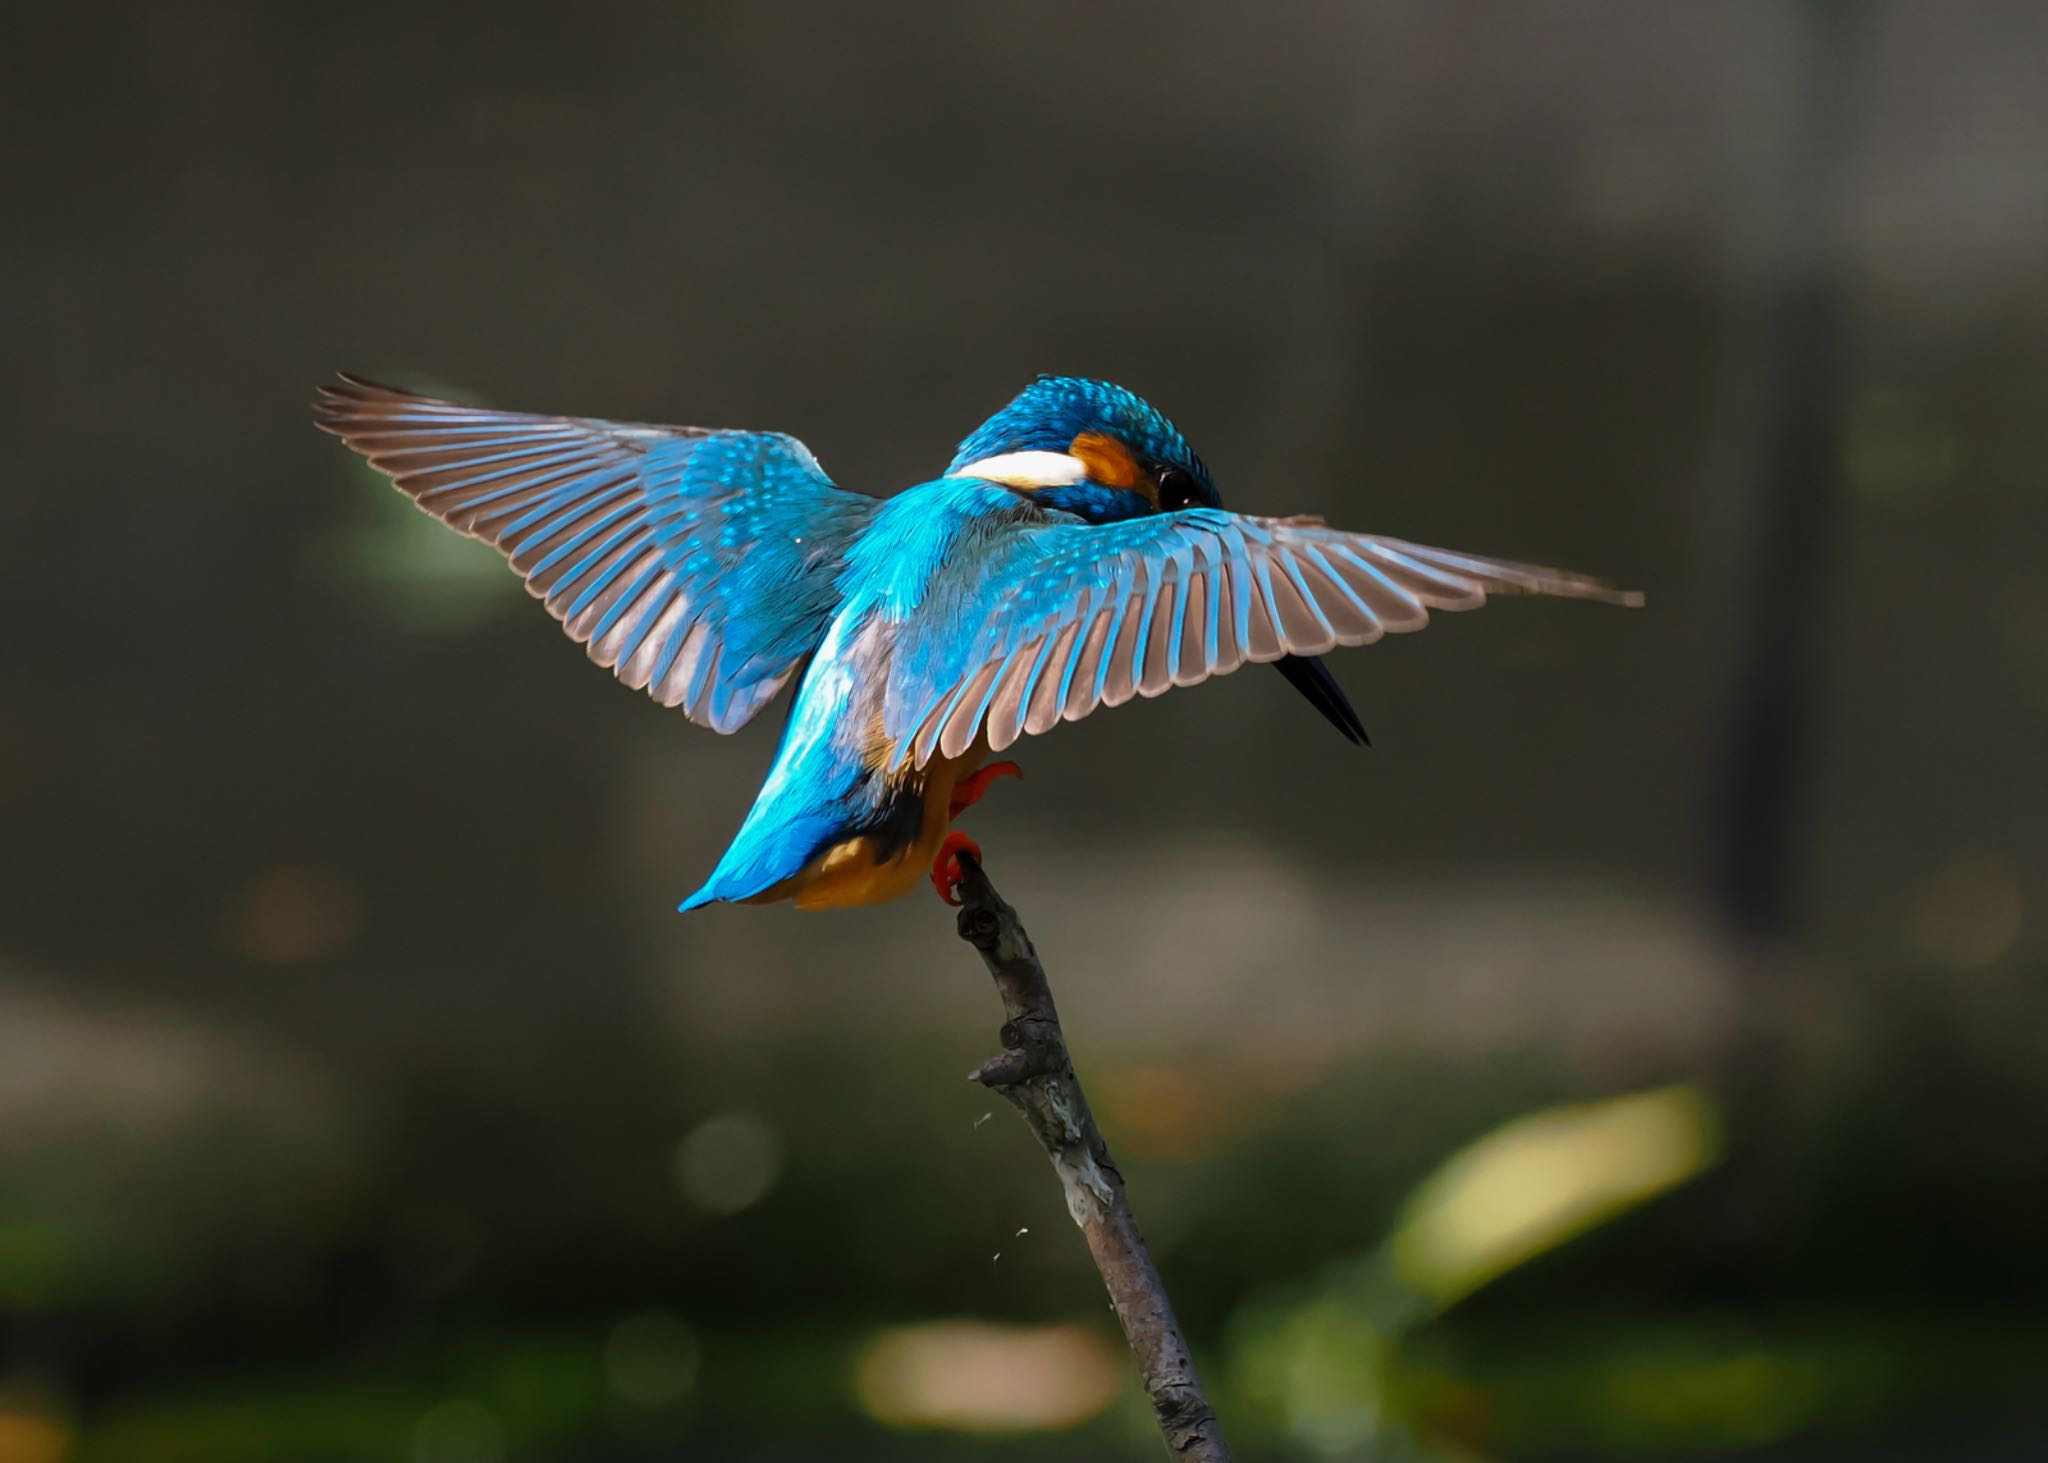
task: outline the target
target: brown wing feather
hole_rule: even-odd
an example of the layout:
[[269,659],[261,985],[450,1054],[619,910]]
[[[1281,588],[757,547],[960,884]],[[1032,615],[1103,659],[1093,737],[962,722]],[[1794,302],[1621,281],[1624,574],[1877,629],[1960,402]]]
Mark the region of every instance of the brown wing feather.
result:
[[[1217,531],[1213,516],[1188,527],[1184,555],[1138,559],[1121,612],[1112,597],[1099,593],[1067,608],[1073,618],[1050,617],[1042,634],[1011,636],[1005,650],[966,678],[964,691],[944,694],[910,742],[909,754],[920,765],[936,751],[955,756],[985,733],[993,750],[1105,707],[1229,673],[1244,664],[1310,655],[1424,628],[1432,612],[1478,608],[1492,594],[1536,594],[1637,606],[1642,597],[1586,575],[1332,529],[1309,520],[1242,519],[1246,530],[1233,536]],[[1106,558],[1094,583],[1119,584],[1126,550]],[[1142,608],[1156,586],[1156,605],[1148,627]]]

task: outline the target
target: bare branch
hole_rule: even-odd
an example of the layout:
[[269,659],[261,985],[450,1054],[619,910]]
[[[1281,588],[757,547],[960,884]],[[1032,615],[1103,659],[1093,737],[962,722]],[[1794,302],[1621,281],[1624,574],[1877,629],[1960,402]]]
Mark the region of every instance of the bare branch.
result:
[[1002,899],[977,863],[962,855],[960,935],[980,952],[1004,1002],[1003,1051],[970,1076],[1005,1097],[1017,1108],[1048,1155],[1062,1184],[1069,1214],[1082,1232],[1132,1349],[1164,1439],[1174,1456],[1200,1463],[1229,1463],[1216,1414],[1203,1388],[1164,1287],[1133,1218],[1121,1176],[1096,1125],[1072,1065],[1045,972],[1013,908]]

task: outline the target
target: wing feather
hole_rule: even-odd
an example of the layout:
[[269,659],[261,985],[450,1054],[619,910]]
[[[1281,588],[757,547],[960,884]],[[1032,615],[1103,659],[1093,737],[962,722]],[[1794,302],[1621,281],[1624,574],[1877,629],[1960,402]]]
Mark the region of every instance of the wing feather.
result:
[[719,731],[733,731],[757,712],[820,641],[838,603],[844,551],[878,506],[876,500],[835,487],[801,443],[780,434],[660,426],[470,408],[345,376],[320,390],[318,424],[343,439],[434,517],[497,548],[594,662],[613,669],[621,681]]
[[[1103,705],[1113,707],[1126,703],[1137,694],[1140,675],[1141,637],[1147,632],[1143,612],[1150,600],[1141,582],[1123,604],[1114,639],[1105,658],[1103,670],[1103,691],[1099,699]],[[1142,574],[1133,577],[1142,580]]]
[[1042,734],[1058,723],[1071,694],[1084,650],[1083,621],[1078,618],[1061,629],[1053,641],[1048,664],[1032,693],[1023,731],[1032,734]]
[[1237,565],[1226,559],[1218,567],[1212,614],[1217,647],[1211,658],[1212,672],[1221,676],[1237,669],[1244,661],[1242,620],[1249,607],[1244,595],[1244,581]]
[[939,602],[956,616],[960,605],[986,605],[984,620],[933,639],[940,649],[894,670],[889,707],[922,708],[905,719],[891,713],[885,728],[898,739],[898,757],[921,765],[935,755],[959,756],[984,735],[994,750],[1108,706],[1227,673],[1246,663],[1309,655],[1423,628],[1433,610],[1470,610],[1498,593],[1541,594],[1633,605],[1641,599],[1588,576],[1328,528],[1317,521],[1251,518],[1213,509],[1197,509],[1096,526],[1063,517],[1021,521],[954,572],[960,580]]
[[1061,708],[1061,720],[1079,720],[1103,700],[1103,674],[1106,669],[1106,656],[1115,636],[1117,611],[1125,601],[1118,599],[1099,610],[1088,623],[1079,643],[1074,672]]

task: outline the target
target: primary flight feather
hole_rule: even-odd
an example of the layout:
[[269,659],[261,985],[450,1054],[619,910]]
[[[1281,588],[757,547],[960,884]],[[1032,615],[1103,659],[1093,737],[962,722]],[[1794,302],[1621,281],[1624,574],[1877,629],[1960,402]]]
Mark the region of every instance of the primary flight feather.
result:
[[986,764],[991,753],[1104,707],[1270,661],[1350,740],[1365,739],[1356,714],[1318,658],[1325,651],[1423,627],[1431,610],[1473,609],[1491,594],[1529,593],[1637,604],[1641,599],[1585,576],[1329,528],[1315,518],[1260,518],[1225,511],[1207,468],[1162,414],[1123,387],[1077,378],[1041,377],[965,441],[943,477],[882,500],[836,487],[801,442],[778,433],[672,427],[471,408],[347,377],[320,389],[319,419],[432,515],[500,550],[573,639],[628,685],[722,733],[744,726],[793,675],[799,681],[781,746],[753,808],[708,882],[680,906],[791,899],[802,908],[873,903],[905,893],[926,869],[950,901],[959,853],[979,850],[948,824],[1014,763]]

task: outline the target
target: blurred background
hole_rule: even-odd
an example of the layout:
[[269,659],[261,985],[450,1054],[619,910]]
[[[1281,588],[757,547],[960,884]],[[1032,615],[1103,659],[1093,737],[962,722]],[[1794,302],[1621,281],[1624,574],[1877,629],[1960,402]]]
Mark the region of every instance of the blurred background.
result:
[[1046,956],[1081,1066],[1233,1440],[1248,1459],[1991,1459],[2047,1457],[2048,999],[2048,575],[2048,10],[2030,0],[1847,4],[1476,3],[542,6],[115,5],[24,10],[0,61],[5,436],[0,611],[0,1462],[1144,1459],[1158,1446],[1087,1257],[1027,1132],[962,1074],[995,1049],[996,998],[933,900],[819,917],[780,907],[673,915],[736,827],[773,752],[774,717],[720,739],[621,689],[564,640],[491,553],[432,524],[309,423],[310,390],[337,367],[502,406],[795,432],[843,483],[883,493],[933,475],[965,433],[1040,370],[1112,377],[1162,404],[1212,464],[1228,502],[1606,574],[1649,593],[1642,613],[1514,601],[1334,661],[1377,743],[1351,751],[1273,675],[1247,673],[1034,740],[970,825]]

